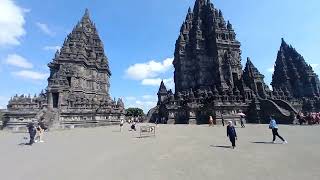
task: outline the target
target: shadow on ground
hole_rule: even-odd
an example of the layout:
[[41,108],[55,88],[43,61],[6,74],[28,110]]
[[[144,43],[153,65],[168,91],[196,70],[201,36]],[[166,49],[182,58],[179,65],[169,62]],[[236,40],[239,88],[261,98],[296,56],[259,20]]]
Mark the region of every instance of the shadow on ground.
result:
[[257,142],[252,142],[250,143],[259,144],[280,144],[282,143],[278,143],[274,142],[276,143],[270,142],[259,141]]
[[210,147],[219,148],[231,149],[233,147],[231,146],[220,146],[210,145]]

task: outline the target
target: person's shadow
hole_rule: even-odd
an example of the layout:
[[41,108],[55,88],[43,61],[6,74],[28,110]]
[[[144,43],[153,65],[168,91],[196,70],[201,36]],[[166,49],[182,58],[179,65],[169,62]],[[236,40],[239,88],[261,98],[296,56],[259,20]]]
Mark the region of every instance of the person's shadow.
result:
[[210,145],[210,147],[219,148],[231,149],[233,147],[231,146],[220,146]]
[[262,141],[258,141],[256,142],[252,142],[250,143],[259,144],[276,144],[278,143],[268,142]]
[[22,146],[26,146],[27,145],[31,146],[32,144],[31,145],[28,141],[27,143],[20,143],[17,145]]
[[[23,142],[21,143],[17,144],[20,146],[31,145],[29,142]],[[23,140],[28,141],[29,138],[27,137],[23,137]]]

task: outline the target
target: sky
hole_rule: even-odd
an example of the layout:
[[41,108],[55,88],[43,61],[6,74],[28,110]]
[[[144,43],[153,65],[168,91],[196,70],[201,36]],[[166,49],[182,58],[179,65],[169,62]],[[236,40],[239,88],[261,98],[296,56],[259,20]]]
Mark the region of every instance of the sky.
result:
[[[84,14],[85,8],[89,9],[91,18],[95,23],[105,47],[105,52],[108,58],[112,74],[110,82],[111,86],[110,93],[112,97],[123,98],[126,107],[140,107],[146,112],[156,104],[159,85],[162,78],[169,89],[174,87],[172,62],[174,52],[175,42],[178,37],[180,28],[189,7],[193,7],[195,0],[107,0],[0,0],[0,109],[5,108],[10,97],[16,94],[35,94],[46,88],[49,71],[47,65],[52,59],[56,50],[59,49],[68,34]],[[319,57],[320,45],[320,0],[314,0],[218,0],[211,0],[217,8],[221,9],[226,20],[230,20],[237,34],[237,39],[241,42],[242,58],[243,66],[248,56],[263,75],[264,73],[266,83],[270,84],[277,53],[281,43],[281,38],[285,39],[287,43],[291,44],[304,56],[306,61],[313,66],[316,73],[320,75],[320,61]]]

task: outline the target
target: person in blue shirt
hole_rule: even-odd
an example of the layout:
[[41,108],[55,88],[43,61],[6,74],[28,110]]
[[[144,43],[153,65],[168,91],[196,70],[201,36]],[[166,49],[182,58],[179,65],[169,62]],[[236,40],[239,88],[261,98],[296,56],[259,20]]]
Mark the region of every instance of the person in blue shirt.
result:
[[227,131],[227,137],[229,137],[229,139],[232,144],[232,146],[233,150],[236,146],[235,141],[237,140],[237,136],[236,131],[234,127],[235,126],[233,126],[231,121],[228,122]]
[[273,139],[273,141],[271,142],[275,143],[276,137],[277,136],[282,140],[285,145],[287,142],[283,137],[279,135],[278,130],[278,126],[274,117],[270,117],[270,120],[269,129],[272,129]]

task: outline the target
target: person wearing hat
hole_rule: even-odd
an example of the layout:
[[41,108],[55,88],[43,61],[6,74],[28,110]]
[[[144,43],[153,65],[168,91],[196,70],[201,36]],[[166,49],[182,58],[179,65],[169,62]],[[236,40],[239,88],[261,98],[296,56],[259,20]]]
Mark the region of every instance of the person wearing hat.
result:
[[228,122],[227,131],[227,137],[229,137],[229,139],[232,144],[232,145],[233,150],[236,146],[235,141],[237,140],[237,136],[236,131],[232,123],[232,121],[230,121]]

